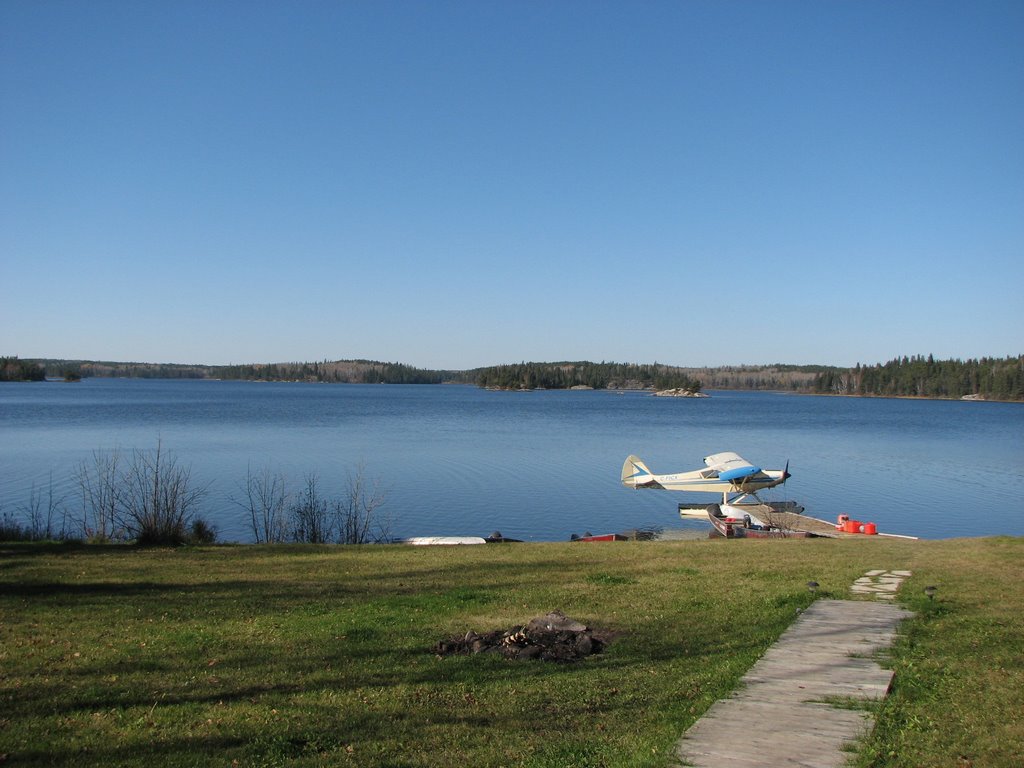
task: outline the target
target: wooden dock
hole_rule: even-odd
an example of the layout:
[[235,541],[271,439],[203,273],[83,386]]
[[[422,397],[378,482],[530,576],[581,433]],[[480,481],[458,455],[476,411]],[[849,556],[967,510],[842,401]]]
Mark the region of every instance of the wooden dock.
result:
[[[864,733],[873,722],[869,711],[849,707],[848,702],[879,700],[887,694],[894,673],[881,667],[874,658],[893,643],[898,623],[912,613],[889,603],[821,599],[812,604],[749,671],[734,694],[715,703],[676,745],[677,765],[704,768],[754,768],[758,766],[799,766],[803,768],[837,768],[845,764],[850,756],[842,747]],[[832,705],[836,702],[848,703],[841,708]]]
[[[783,530],[798,532],[807,532],[819,537],[838,538],[865,538],[865,534],[857,533],[847,533],[836,529],[836,523],[818,519],[804,514],[787,511],[765,504],[739,504],[738,507],[767,523]],[[706,507],[698,505],[692,506],[679,504],[679,514],[684,519],[707,521]],[[892,536],[893,534],[878,533],[879,536]],[[917,537],[907,536],[898,536],[902,538],[912,539]]]

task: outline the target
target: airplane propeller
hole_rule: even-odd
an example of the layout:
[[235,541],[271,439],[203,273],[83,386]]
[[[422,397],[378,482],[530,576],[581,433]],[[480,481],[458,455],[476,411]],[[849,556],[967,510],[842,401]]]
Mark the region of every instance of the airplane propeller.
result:
[[788,458],[783,472],[782,479],[782,484],[784,485],[786,481],[791,475],[788,470],[789,461]]

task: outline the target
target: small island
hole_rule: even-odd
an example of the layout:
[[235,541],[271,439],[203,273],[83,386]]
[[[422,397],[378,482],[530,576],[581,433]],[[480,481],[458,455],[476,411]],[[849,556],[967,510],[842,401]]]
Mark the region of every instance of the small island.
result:
[[670,388],[653,392],[652,395],[656,397],[671,397],[694,398],[706,398],[710,396],[705,393],[685,388]]

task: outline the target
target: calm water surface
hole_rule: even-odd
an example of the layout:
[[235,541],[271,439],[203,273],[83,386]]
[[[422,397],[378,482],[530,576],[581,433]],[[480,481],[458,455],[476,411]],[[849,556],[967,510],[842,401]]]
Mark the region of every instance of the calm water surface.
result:
[[1024,533],[1024,404],[836,398],[748,392],[713,392],[709,399],[655,398],[643,393],[567,392],[500,393],[462,386],[339,385],[198,381],[90,379],[77,383],[0,384],[0,511],[20,514],[33,491],[53,488],[69,508],[81,507],[72,475],[97,449],[154,448],[158,440],[192,470],[193,481],[210,485],[203,514],[217,525],[223,540],[252,540],[245,512],[234,503],[249,466],[280,471],[296,489],[305,474],[315,472],[325,493],[340,495],[359,462],[388,490],[387,505],[394,535],[485,535],[494,530],[526,540],[561,540],[587,529],[595,533],[653,526],[707,528],[706,524],[680,522],[675,506],[682,501],[710,503],[709,495],[627,490],[618,483],[621,466],[628,453],[639,454],[656,473],[699,468],[705,455],[731,449],[756,464],[776,469],[789,460],[793,478],[765,494],[769,499],[796,499],[814,516],[833,520],[838,513],[876,523],[881,531],[933,538]]

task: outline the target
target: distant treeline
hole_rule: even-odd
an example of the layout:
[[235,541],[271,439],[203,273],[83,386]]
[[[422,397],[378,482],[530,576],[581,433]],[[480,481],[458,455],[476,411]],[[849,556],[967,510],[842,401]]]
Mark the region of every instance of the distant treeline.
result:
[[678,388],[696,391],[701,390],[701,382],[689,376],[680,369],[659,364],[645,365],[614,363],[571,362],[549,363],[525,363],[502,365],[478,369],[474,380],[480,387],[525,390],[541,388],[546,389],[566,389],[574,387],[588,387],[596,389],[663,389]]
[[63,360],[47,360],[32,361],[48,377],[97,377],[187,379],[217,379],[263,381],[291,381],[345,383],[440,383],[450,380],[458,380],[459,372],[419,369],[404,364],[362,360],[229,365],[223,366]]
[[829,368],[825,366],[802,366],[782,364],[774,364],[765,366],[726,366],[714,368],[684,368],[678,369],[687,375],[700,381],[705,389],[750,390],[810,392],[816,375]]
[[364,360],[349,361],[329,361],[306,363],[287,363],[220,366],[214,368],[214,377],[223,379],[244,380],[328,382],[335,383],[435,384],[451,381],[456,374],[449,371],[420,369],[400,363],[388,363]]
[[777,364],[765,366],[726,366],[715,368],[687,368],[657,364],[571,362],[510,364],[458,371],[422,369],[404,364],[365,360],[350,360],[214,366],[86,361],[0,357],[0,381],[24,381],[58,377],[72,380],[82,377],[179,378],[348,383],[382,383],[411,384],[463,383],[492,388],[519,389],[589,387],[597,389],[709,389],[770,390],[851,395],[949,398],[976,397],[980,399],[1024,400],[1024,356],[970,360],[935,360],[931,355],[898,358],[885,363],[850,368]]
[[0,381],[41,381],[45,379],[46,373],[44,367],[33,361],[24,361],[14,357],[0,357]]
[[1024,400],[1024,356],[1001,358],[983,358],[979,360],[936,360],[931,355],[897,358],[883,364],[850,368],[827,368],[814,377],[813,388],[814,392],[851,395],[944,398],[962,398],[966,396],[997,400]]

